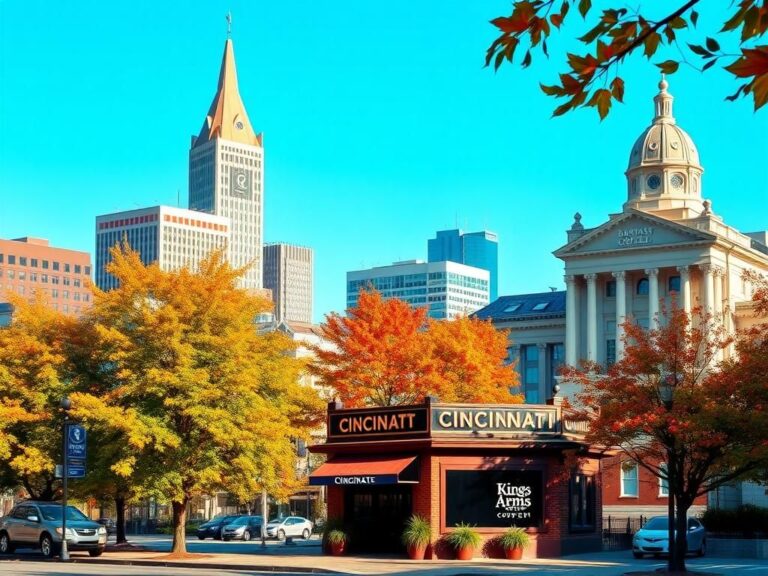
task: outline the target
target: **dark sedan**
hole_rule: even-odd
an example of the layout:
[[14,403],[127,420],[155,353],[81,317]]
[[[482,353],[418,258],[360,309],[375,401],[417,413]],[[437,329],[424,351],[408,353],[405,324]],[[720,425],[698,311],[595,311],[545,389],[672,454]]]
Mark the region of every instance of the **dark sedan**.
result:
[[216,517],[199,526],[196,532],[198,538],[201,540],[208,538],[221,539],[223,527],[238,517],[240,515],[228,515]]

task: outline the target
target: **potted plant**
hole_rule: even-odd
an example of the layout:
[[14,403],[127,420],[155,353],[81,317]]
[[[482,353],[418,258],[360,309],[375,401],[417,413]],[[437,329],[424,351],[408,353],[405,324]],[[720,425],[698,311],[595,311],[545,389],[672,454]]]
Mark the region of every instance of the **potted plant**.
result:
[[402,535],[402,540],[407,549],[409,558],[413,560],[424,560],[426,551],[431,539],[431,527],[429,522],[421,516],[414,514],[408,520]]
[[464,523],[456,524],[456,528],[445,537],[446,542],[453,547],[459,560],[471,560],[474,554],[475,549],[479,547],[482,540],[480,534],[471,526]]
[[347,535],[343,530],[335,529],[328,532],[325,537],[332,555],[337,556],[342,555],[346,549],[348,539]]
[[499,539],[499,544],[504,550],[506,558],[512,560],[518,560],[522,558],[523,551],[530,543],[530,538],[523,528],[513,526],[503,534]]

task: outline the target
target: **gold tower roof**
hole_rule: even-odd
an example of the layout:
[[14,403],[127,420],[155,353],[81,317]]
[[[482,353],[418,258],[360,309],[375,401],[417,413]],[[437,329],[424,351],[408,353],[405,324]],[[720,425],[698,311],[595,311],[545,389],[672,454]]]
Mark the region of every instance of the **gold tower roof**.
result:
[[226,39],[218,83],[218,88],[198,137],[194,142],[193,147],[214,139],[218,138],[256,146],[262,146],[262,136],[255,133],[250,122],[238,90],[237,76],[233,46],[231,39]]

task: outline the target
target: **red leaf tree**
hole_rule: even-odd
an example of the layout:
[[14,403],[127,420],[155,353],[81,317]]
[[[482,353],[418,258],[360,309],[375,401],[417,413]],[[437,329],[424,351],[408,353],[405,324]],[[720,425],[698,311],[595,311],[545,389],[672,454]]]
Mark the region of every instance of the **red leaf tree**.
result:
[[[757,477],[768,462],[768,325],[763,323],[744,333],[730,336],[718,320],[697,310],[689,314],[673,305],[670,309],[662,309],[657,329],[646,330],[631,321],[625,323],[625,354],[602,375],[597,365],[565,369],[564,376],[583,385],[578,397],[581,417],[590,421],[588,441],[617,449],[639,465],[668,483],[670,499],[670,571],[685,571],[686,538],[674,536],[687,534],[687,513],[695,498],[729,482]],[[735,346],[736,354],[723,361],[717,360]]]

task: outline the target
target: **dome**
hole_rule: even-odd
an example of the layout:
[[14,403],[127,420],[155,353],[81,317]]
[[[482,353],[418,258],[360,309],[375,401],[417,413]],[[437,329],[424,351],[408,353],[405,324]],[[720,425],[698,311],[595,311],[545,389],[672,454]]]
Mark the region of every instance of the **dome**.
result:
[[690,136],[676,124],[672,111],[673,97],[667,90],[668,84],[663,76],[659,86],[659,92],[654,98],[655,116],[651,124],[637,139],[631,149],[627,171],[628,197],[626,207],[650,211],[686,210],[696,213],[702,212],[700,179],[703,172],[696,147]]

